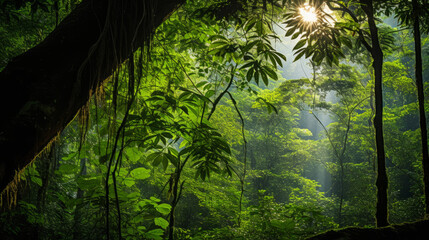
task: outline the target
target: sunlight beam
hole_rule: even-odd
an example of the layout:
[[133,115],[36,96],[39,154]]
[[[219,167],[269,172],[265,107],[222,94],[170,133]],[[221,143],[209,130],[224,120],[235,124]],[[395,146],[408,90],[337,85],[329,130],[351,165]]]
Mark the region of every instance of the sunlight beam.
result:
[[299,8],[299,12],[303,20],[304,21],[308,23],[313,23],[317,21],[318,20],[318,16],[317,16],[315,8],[311,6],[306,3],[304,6]]

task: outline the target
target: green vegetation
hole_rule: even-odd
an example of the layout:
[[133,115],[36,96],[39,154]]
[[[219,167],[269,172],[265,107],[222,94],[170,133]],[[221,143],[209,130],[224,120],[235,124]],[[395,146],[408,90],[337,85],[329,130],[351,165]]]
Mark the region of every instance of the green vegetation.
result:
[[[426,117],[429,71],[429,12],[428,1],[333,1],[277,1],[269,0],[251,1],[237,0],[209,1],[189,0],[159,26],[148,44],[138,49],[112,73],[110,80],[101,87],[57,139],[22,173],[16,198],[3,194],[0,235],[3,239],[304,239],[331,229],[346,227],[381,227],[426,218],[429,212],[429,160],[427,156]],[[5,69],[8,61],[42,41],[81,1],[65,0],[7,1],[0,1],[0,69]],[[315,20],[309,20],[301,13],[303,5],[314,10]],[[413,17],[405,9],[413,9]]]

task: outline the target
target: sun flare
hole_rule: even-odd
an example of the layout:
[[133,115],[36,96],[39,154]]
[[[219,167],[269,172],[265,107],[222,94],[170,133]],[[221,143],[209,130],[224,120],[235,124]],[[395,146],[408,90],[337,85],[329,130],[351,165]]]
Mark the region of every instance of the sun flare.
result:
[[303,20],[304,21],[309,23],[313,23],[317,21],[318,19],[315,8],[306,4],[303,7],[299,8],[299,12]]

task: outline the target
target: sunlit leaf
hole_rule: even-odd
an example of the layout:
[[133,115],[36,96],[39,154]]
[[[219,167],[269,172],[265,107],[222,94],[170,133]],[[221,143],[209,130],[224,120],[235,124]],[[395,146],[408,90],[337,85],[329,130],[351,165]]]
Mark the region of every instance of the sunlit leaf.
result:
[[160,213],[165,215],[169,214],[171,210],[171,206],[169,204],[163,203],[161,204],[160,204],[156,206],[155,207],[156,210]]
[[140,180],[146,179],[146,178],[150,177],[150,170],[142,167],[138,167],[140,168],[136,168],[131,171],[130,174],[133,178]]
[[293,50],[296,50],[301,48],[305,45],[307,41],[306,39],[301,39],[303,40],[298,41],[296,45],[294,46]]
[[159,226],[164,229],[166,229],[168,226],[169,224],[170,223],[163,218],[159,217],[155,218],[154,221],[155,225]]

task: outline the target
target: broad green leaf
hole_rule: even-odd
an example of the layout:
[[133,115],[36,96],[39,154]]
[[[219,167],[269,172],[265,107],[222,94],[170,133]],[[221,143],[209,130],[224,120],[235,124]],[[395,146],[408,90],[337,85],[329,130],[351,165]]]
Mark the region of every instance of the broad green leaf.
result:
[[172,139],[173,137],[174,136],[170,133],[168,132],[164,132],[160,134],[162,135],[162,136],[168,139]]
[[42,186],[42,181],[40,177],[35,176],[31,176],[31,181],[35,183],[40,186]]
[[162,164],[165,172],[166,168],[167,170],[169,160],[167,156],[165,155],[167,154],[163,154],[162,156],[162,160],[161,160],[162,162]]
[[255,40],[253,41],[252,41],[246,44],[242,49],[243,52],[247,52],[255,46],[259,41],[260,40]]
[[69,164],[61,164],[59,168],[59,172],[61,172],[63,174],[78,174],[79,172],[79,167],[77,165]]
[[100,179],[93,177],[80,176],[76,181],[77,184],[80,189],[84,190],[88,190],[101,187],[100,186]]
[[278,80],[278,78],[276,72],[272,70],[272,69],[268,67],[264,67],[265,72],[270,78],[274,80]]
[[133,179],[129,178],[125,178],[123,181],[124,184],[128,187],[133,187],[131,186],[135,185],[135,181]]
[[124,150],[125,154],[131,162],[135,163],[136,162],[141,159],[141,154],[137,147],[129,147]]
[[162,240],[163,239],[162,236],[164,234],[164,230],[160,229],[153,229],[155,230],[151,230],[145,234],[145,237],[148,239],[158,240]]
[[167,154],[165,154],[165,155],[172,164],[176,167],[178,166],[178,158],[175,156],[169,153]]
[[147,161],[152,162],[153,167],[154,166],[158,166],[161,163],[163,155],[163,153],[161,152],[157,152],[153,153],[147,156]]
[[169,204],[164,203],[157,205],[155,208],[158,212],[165,215],[170,213],[171,210],[171,206]]
[[146,179],[146,178],[150,177],[150,170],[142,167],[138,168],[136,168],[130,172],[130,175],[134,178],[140,180]]
[[181,156],[182,156],[186,154],[191,152],[193,149],[192,147],[187,147],[183,149],[179,152],[180,157]]
[[129,199],[134,200],[132,199],[138,200],[139,197],[140,199],[140,193],[138,192],[133,192],[127,195],[128,200]]
[[215,91],[214,90],[210,90],[205,93],[205,97],[209,98],[213,96],[215,93]]
[[163,218],[159,217],[155,218],[154,221],[155,225],[159,226],[164,229],[166,229],[168,227],[169,223],[168,221]]

